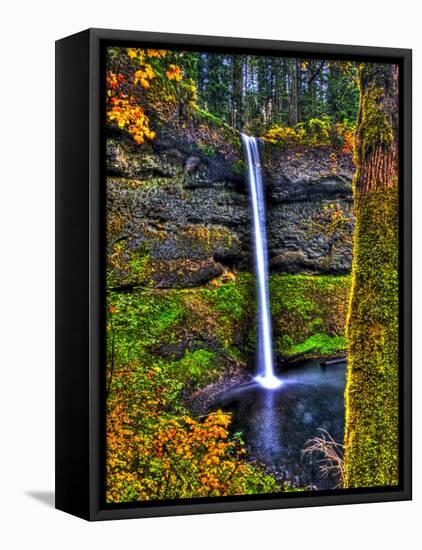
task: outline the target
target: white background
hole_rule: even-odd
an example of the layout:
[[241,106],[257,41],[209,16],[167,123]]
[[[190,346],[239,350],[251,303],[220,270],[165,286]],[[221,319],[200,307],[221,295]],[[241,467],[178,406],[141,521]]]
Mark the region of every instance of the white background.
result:
[[[377,504],[108,522],[91,524],[54,510],[51,505],[53,488],[54,336],[53,298],[54,252],[54,40],[89,27],[130,29],[413,48],[414,52],[415,128],[420,128],[421,111],[419,98],[422,92],[420,65],[422,30],[418,2],[409,0],[295,0],[262,0],[258,2],[219,0],[130,0],[16,1],[2,2],[0,112],[1,167],[0,212],[0,315],[1,331],[0,426],[0,545],[7,550],[16,548],[105,549],[127,548],[176,549],[264,549],[268,548],[323,549],[420,548],[422,515],[421,494],[421,444],[420,369],[417,355],[414,364],[415,410],[415,498],[413,502]],[[420,138],[416,130],[414,138],[415,268],[421,267],[418,249],[422,236],[419,212],[421,201]],[[415,338],[417,350],[420,321],[421,292],[415,275]]]

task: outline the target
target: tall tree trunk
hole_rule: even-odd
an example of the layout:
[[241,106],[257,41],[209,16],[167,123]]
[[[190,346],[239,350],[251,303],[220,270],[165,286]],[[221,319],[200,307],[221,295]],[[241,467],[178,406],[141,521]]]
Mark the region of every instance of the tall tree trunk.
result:
[[354,205],[356,222],[351,296],[347,326],[349,349],[346,394],[345,467],[345,487],[364,487],[394,485],[398,483],[398,251],[398,71],[397,65],[363,64],[359,69],[360,105],[355,145],[355,158],[357,169],[354,182]]
[[291,98],[290,121],[290,125],[294,126],[300,122],[299,95],[300,97],[300,67],[298,59],[291,59],[291,71],[292,69],[291,78],[292,78],[291,85]]
[[290,126],[293,126],[297,124],[297,79],[295,73],[295,61],[293,58],[290,62],[290,121]]
[[247,125],[250,119],[250,112],[248,103],[247,98],[248,100],[249,73],[249,57],[245,55],[244,57],[243,70],[242,96],[243,125],[243,127]]
[[237,129],[242,131],[244,122],[243,117],[243,65],[241,56],[236,54],[232,56],[232,119],[233,123],[231,124]]

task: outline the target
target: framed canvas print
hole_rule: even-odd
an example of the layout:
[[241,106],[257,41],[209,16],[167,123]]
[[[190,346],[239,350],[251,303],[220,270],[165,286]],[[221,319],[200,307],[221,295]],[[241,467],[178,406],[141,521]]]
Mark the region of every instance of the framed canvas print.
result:
[[91,29],[56,42],[57,280],[56,387],[56,507],[90,520],[402,500],[411,499],[411,50]]

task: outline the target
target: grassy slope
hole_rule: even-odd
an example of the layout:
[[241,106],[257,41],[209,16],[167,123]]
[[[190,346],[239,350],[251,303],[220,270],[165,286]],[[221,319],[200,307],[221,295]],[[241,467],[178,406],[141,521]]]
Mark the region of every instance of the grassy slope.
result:
[[[124,363],[145,358],[166,363],[181,376],[179,381],[195,389],[219,378],[226,365],[222,357],[245,361],[253,350],[255,341],[254,317],[255,313],[254,282],[251,274],[241,273],[235,279],[190,289],[148,290],[131,293],[109,292],[109,303],[115,311],[110,316],[114,337],[114,357],[117,362]],[[348,276],[315,276],[276,274],[271,276],[270,287],[276,354],[289,355],[312,349],[312,355],[323,356],[345,351],[346,343],[344,332],[350,280]],[[175,350],[174,355],[178,358],[172,358],[171,350]],[[112,341],[109,337],[109,355]]]

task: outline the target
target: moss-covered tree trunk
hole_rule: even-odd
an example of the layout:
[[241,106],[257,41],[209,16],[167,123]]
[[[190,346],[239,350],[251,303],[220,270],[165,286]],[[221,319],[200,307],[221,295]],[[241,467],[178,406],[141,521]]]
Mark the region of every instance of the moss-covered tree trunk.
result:
[[398,67],[394,65],[364,64],[359,68],[360,106],[355,148],[356,172],[354,183],[354,201],[356,222],[352,290],[347,326],[349,353],[346,395],[345,468],[345,487],[362,487],[398,484],[398,112]]

